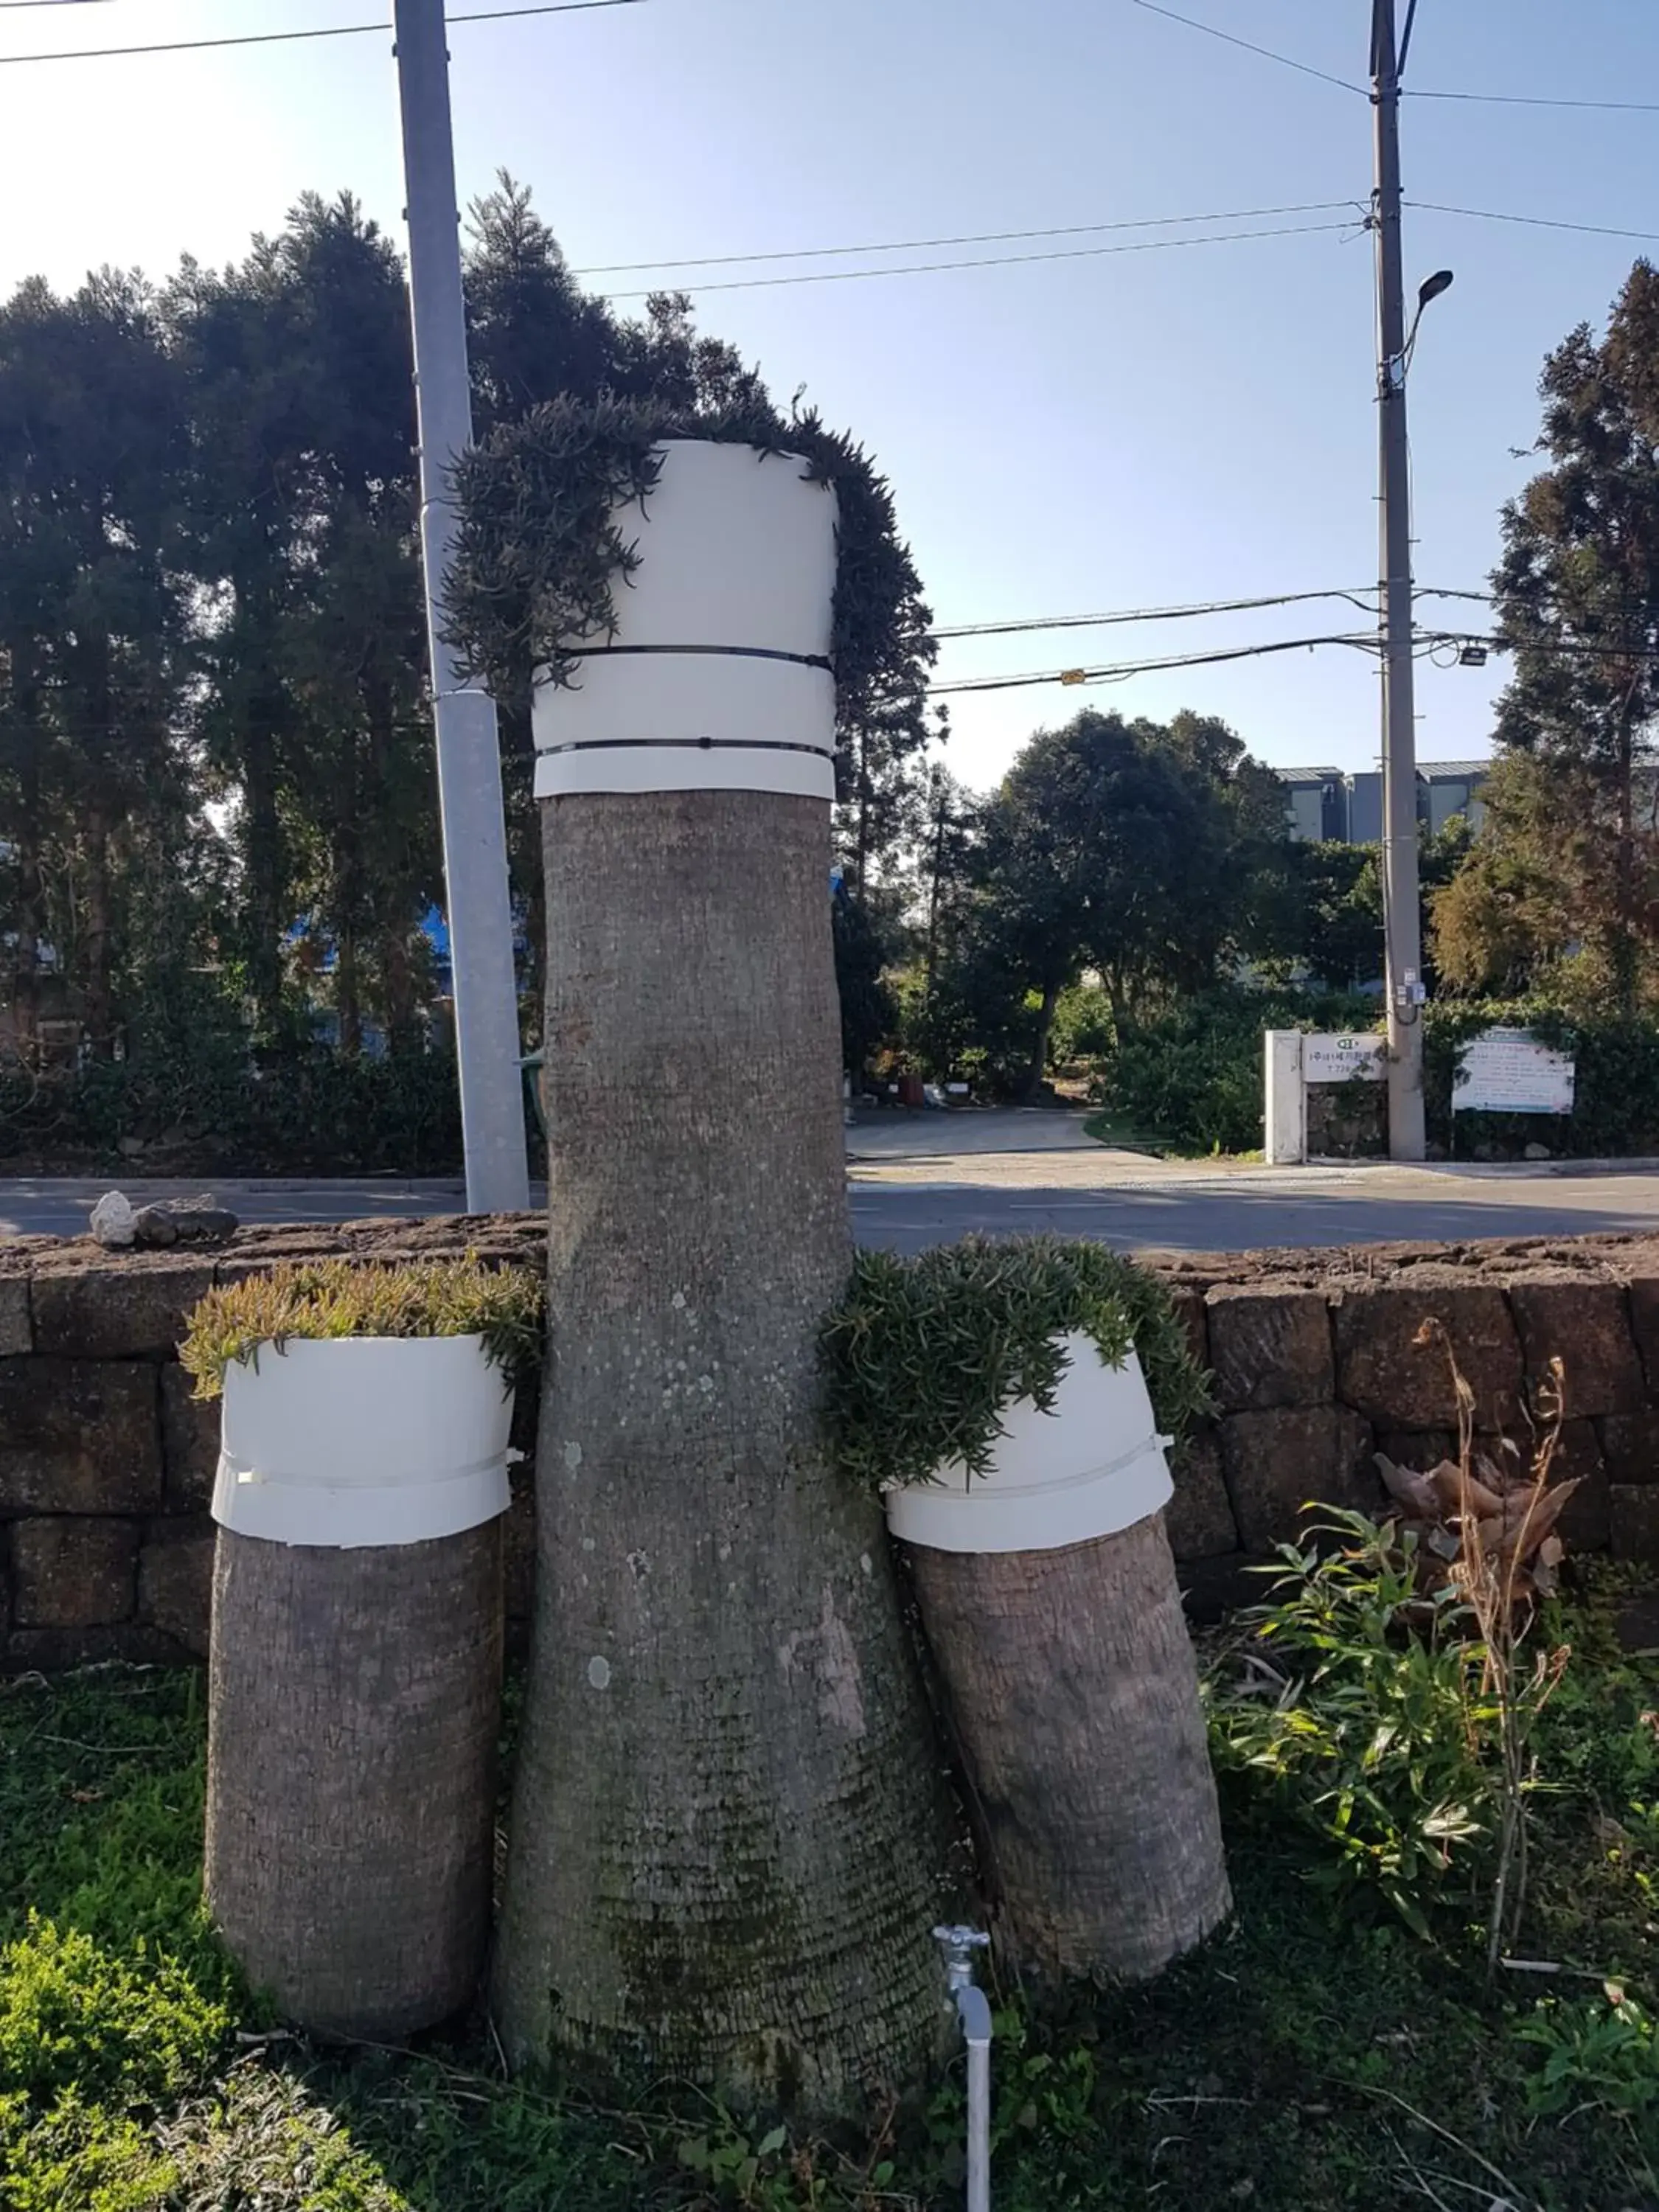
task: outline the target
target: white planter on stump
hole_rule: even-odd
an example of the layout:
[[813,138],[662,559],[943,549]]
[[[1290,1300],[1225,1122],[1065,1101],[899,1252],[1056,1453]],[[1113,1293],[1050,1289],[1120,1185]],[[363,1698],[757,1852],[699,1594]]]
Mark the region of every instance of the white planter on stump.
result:
[[1020,1965],[1040,1975],[1144,1980],[1200,1942],[1231,1909],[1193,1653],[1161,1512],[1173,1488],[1138,1359],[1109,1368],[1086,1334],[1064,1339],[1070,1361],[1048,1414],[1024,1400],[1006,1409],[988,1474],[972,1476],[963,1464],[941,1468],[937,1480],[888,1492],[889,1525],[908,1547],[924,1626],[944,1683],[1001,1919],[1000,1937]]
[[270,1992],[285,2014],[317,2033],[392,2041],[450,2016],[471,2000],[482,1970],[489,1926],[502,1626],[501,1517],[507,1504],[512,1391],[477,1337],[291,1339],[226,1370],[222,1451],[212,1505],[218,1525],[210,1655],[206,1888],[210,1909],[252,1982]]
[[889,1490],[885,1500],[892,1533],[908,1542],[951,1552],[990,1553],[1054,1549],[1118,1533],[1164,1509],[1174,1490],[1164,1452],[1171,1439],[1159,1436],[1139,1364],[1133,1353],[1119,1369],[1105,1364],[1088,1335],[1078,1331],[1062,1340],[1069,1360],[1048,1414],[1025,1399],[1006,1409],[988,1474],[975,1477],[961,1462],[942,1468],[934,1482]]
[[829,657],[830,616],[836,581],[835,499],[819,484],[803,498],[803,461],[787,453],[763,455],[749,446],[667,439],[658,448],[661,471],[647,499],[620,507],[613,519],[620,538],[641,553],[638,567],[615,587],[616,630],[609,638],[583,642],[574,685],[538,684],[533,698],[536,796],[709,790],[763,792],[830,800],[835,797],[835,684]]

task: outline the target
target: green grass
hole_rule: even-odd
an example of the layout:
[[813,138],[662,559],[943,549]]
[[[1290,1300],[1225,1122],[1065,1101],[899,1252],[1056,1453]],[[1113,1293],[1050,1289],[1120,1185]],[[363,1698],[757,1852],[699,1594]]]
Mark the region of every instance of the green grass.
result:
[[[1433,1942],[1419,1941],[1385,1905],[1336,1908],[1310,1879],[1312,1851],[1236,1801],[1228,1808],[1237,1917],[1223,1936],[1146,1992],[1074,1999],[1063,2013],[1033,2019],[1002,1991],[995,2064],[997,2212],[1256,2206],[1279,2212],[1362,2212],[1435,2202],[1487,2212],[1503,2197],[1524,2212],[1622,2212],[1659,2204],[1659,2058],[1639,2022],[1659,2010],[1659,1665],[1618,1660],[1593,1614],[1574,1626],[1577,1651],[1541,1748],[1555,1791],[1541,1800],[1527,1953],[1584,1970],[1583,1978],[1505,1974],[1486,1989],[1476,1913],[1455,1901],[1435,1908]],[[936,2212],[960,2205],[961,2086],[954,2076],[870,2146],[750,2139],[714,2108],[665,2089],[627,2112],[598,2112],[504,2081],[486,2033],[401,2052],[325,2053],[284,2035],[246,1995],[204,1921],[198,1894],[204,1722],[199,1678],[184,1672],[105,1670],[0,1689],[0,2203],[12,2212],[630,2212],[672,2205]],[[1639,2018],[1610,2034],[1600,1972],[1620,1976]],[[1551,2100],[1545,2073],[1561,2049],[1567,2095]]]

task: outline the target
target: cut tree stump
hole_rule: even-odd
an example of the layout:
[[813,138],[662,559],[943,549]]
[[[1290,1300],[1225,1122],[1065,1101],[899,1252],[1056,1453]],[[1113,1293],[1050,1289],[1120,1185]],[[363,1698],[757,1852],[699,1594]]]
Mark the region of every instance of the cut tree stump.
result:
[[1121,1983],[1148,1980],[1223,1923],[1231,1905],[1192,1647],[1161,1511],[1117,1534],[1053,1550],[980,1554],[908,1546],[921,1618],[948,1698],[984,1855],[999,1897],[999,1941],[1021,1967],[1045,1978],[1084,1975]]
[[392,2042],[457,2014],[474,1998],[483,1967],[489,1925],[502,1645],[501,1521],[495,1517],[458,1535],[396,1547],[345,1549],[289,1545],[218,1530],[211,1635],[205,1893],[211,1912],[253,1986],[269,1991],[284,2015],[321,2036]]

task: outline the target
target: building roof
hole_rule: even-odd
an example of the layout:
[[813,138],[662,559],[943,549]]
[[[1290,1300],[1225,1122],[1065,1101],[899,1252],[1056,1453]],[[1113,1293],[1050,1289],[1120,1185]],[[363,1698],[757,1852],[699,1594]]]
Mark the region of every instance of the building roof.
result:
[[1341,769],[1333,766],[1319,767],[1279,767],[1273,771],[1281,780],[1288,783],[1299,784],[1341,780],[1344,773]]
[[1465,778],[1483,775],[1491,770],[1493,763],[1489,758],[1467,760],[1421,762],[1418,763],[1418,773],[1427,777]]

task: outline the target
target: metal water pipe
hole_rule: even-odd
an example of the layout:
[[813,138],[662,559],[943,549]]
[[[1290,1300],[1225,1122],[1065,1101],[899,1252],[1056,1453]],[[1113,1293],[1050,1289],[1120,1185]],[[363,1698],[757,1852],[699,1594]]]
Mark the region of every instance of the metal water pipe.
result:
[[944,1952],[948,1988],[953,1996],[967,2051],[967,2179],[966,2212],[990,2212],[989,2173],[990,2153],[990,2051],[993,2031],[992,2017],[987,1994],[973,1980],[973,1953],[988,1948],[989,1935],[963,1925],[935,1927],[933,1934]]

